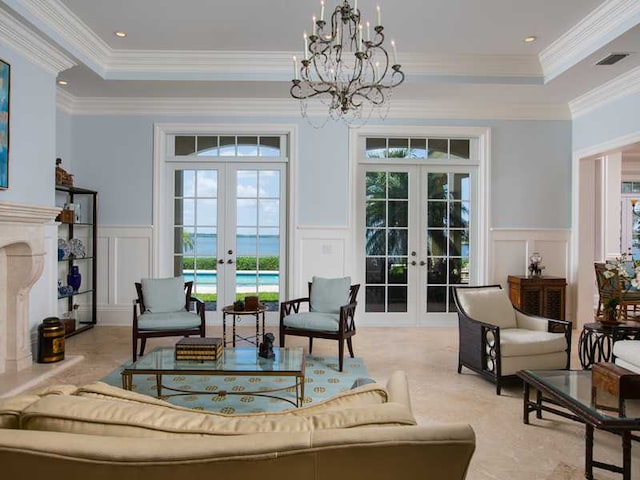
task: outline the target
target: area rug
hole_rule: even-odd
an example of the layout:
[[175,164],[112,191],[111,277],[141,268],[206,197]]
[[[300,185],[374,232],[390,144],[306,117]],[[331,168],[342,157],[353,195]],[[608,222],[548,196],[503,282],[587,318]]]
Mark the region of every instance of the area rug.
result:
[[[281,411],[295,407],[290,403],[279,399],[241,393],[272,389],[280,386],[294,385],[294,378],[287,377],[233,376],[207,376],[165,375],[162,384],[170,387],[188,390],[212,392],[222,391],[235,393],[224,395],[208,394],[167,396],[163,399],[175,405],[196,409],[232,414]],[[368,377],[363,360],[359,358],[345,358],[343,372],[338,372],[338,358],[333,356],[307,355],[305,361],[305,406],[326,399],[351,388],[356,380]],[[152,375],[133,375],[133,391],[156,397],[156,377]],[[108,384],[121,387],[122,383],[120,367],[100,380]],[[293,387],[284,391],[274,392],[277,396],[287,398],[295,402],[295,391]],[[174,393],[163,389],[163,395]]]

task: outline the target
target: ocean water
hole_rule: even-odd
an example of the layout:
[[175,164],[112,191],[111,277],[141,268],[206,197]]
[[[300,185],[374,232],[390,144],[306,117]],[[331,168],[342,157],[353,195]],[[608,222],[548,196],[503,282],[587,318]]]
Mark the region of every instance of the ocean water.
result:
[[[236,235],[235,256],[255,256],[258,254],[261,256],[275,256],[279,255],[280,249],[280,237],[272,235],[262,235],[258,237],[254,235]],[[216,250],[217,238],[217,234],[198,234],[194,236],[194,246],[200,256],[216,256],[218,252]],[[185,248],[185,254],[193,254],[194,248]]]

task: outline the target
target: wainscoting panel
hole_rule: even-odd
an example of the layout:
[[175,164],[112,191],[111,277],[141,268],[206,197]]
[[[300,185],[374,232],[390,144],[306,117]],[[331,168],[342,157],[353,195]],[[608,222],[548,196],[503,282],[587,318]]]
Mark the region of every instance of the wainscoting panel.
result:
[[152,277],[152,227],[140,226],[111,226],[98,228],[98,323],[106,325],[127,325],[131,323],[132,307],[132,302],[135,297],[135,290],[134,283],[142,278]]
[[349,254],[350,246],[349,241],[350,237],[348,228],[314,227],[298,227],[295,233],[295,244],[291,269],[293,280],[288,289],[292,298],[307,295],[308,289],[307,283],[315,276],[328,277],[338,277],[351,275],[352,267],[347,259],[354,257]]
[[[535,251],[540,253],[544,266],[543,275],[563,277],[569,282],[570,278],[569,262],[570,258],[569,252],[571,232],[567,229],[491,229],[491,259],[488,278],[488,282],[500,284],[506,289],[508,285],[507,275],[526,275],[530,256]],[[572,321],[575,315],[568,307],[573,304],[571,300],[571,289],[568,284],[567,291],[567,304],[566,318]]]

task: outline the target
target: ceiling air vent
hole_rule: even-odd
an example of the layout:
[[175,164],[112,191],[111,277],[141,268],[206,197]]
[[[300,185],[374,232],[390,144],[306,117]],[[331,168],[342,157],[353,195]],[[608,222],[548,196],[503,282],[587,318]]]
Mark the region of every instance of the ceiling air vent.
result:
[[631,54],[629,53],[613,53],[611,54],[596,63],[596,65],[612,65],[617,63],[625,58]]

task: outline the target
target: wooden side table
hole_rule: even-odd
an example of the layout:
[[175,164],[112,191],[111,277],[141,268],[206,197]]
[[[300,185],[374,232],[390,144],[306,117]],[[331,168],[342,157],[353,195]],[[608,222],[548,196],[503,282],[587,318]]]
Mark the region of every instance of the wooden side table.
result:
[[[261,303],[257,309],[249,310],[235,310],[232,304],[223,308],[223,345],[225,346],[230,342],[234,348],[236,345],[236,340],[243,340],[253,344],[259,347],[259,337],[260,319],[262,323],[262,340],[264,343],[265,327],[265,313],[267,309]],[[255,336],[244,337],[236,333],[236,323],[241,320],[242,317],[247,315],[255,317],[256,323],[256,332]],[[226,340],[226,324],[227,316],[232,316],[232,338],[228,343]]]
[[508,276],[509,294],[510,299],[513,305],[517,308],[528,314],[559,320],[565,320],[566,279],[561,277],[547,276],[513,276]]

